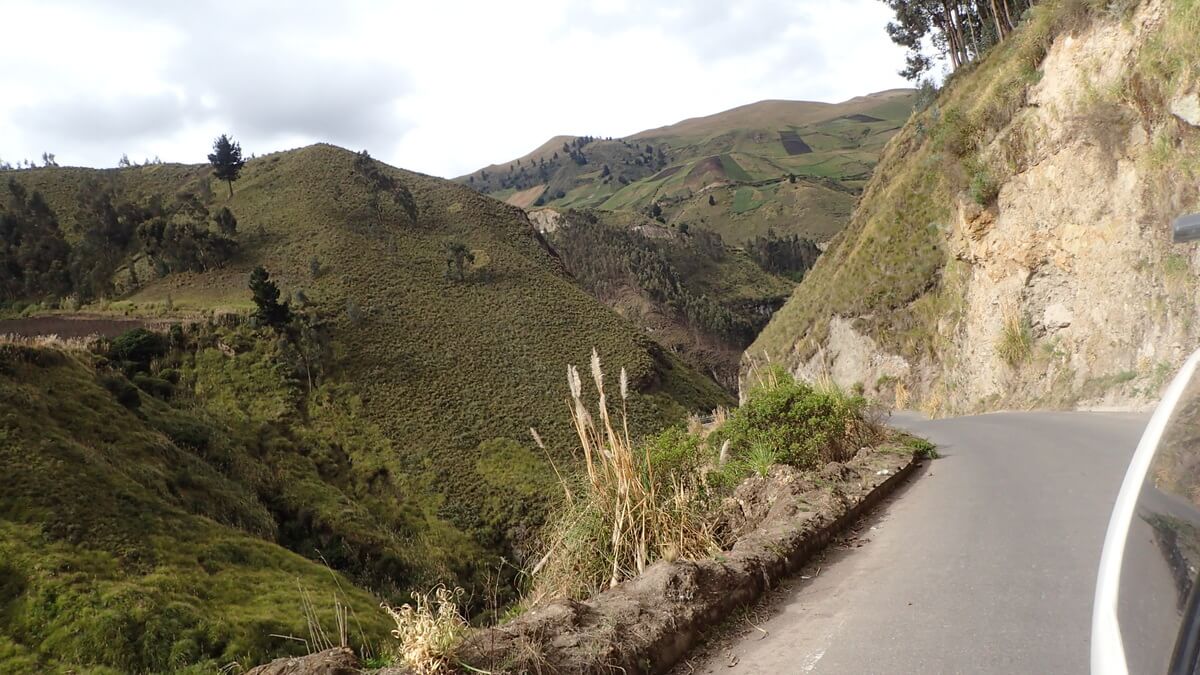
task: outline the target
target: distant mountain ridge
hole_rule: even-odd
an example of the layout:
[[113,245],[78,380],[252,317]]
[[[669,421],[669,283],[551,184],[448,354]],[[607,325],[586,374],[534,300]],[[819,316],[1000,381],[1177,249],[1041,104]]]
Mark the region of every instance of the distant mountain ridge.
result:
[[492,165],[455,179],[489,195],[524,208],[543,206],[638,211],[672,225],[686,224],[713,230],[735,245],[773,229],[782,234],[797,234],[818,240],[828,240],[847,220],[856,195],[863,187],[887,141],[909,117],[915,94],[911,89],[895,89],[858,97],[839,103],[766,100],[636,133],[623,139],[603,139],[586,136],[556,136],[529,153],[508,163]]

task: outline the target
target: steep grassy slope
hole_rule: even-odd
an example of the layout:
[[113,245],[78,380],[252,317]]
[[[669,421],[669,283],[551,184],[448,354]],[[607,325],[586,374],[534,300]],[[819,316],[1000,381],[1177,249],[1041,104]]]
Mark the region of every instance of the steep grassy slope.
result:
[[[193,316],[249,309],[248,271],[264,264],[288,296],[298,294],[329,317],[335,355],[329,379],[336,389],[296,394],[295,383],[279,388],[249,375],[272,368],[271,342],[260,335],[222,337],[242,344],[233,360],[215,343],[196,352],[195,397],[205,409],[226,424],[291,426],[304,418],[297,411],[350,407],[334,421],[310,422],[310,434],[294,441],[299,448],[319,447],[351,504],[308,479],[281,482],[289,509],[311,501],[328,534],[353,536],[349,551],[383,551],[391,545],[367,540],[372,520],[422,542],[413,552],[433,563],[403,570],[393,582],[401,587],[443,574],[466,585],[479,582],[492,561],[483,551],[521,558],[555,488],[548,461],[529,450],[528,427],[539,428],[561,466],[570,466],[572,442],[561,411],[566,364],[585,362],[594,346],[613,370],[628,368],[632,390],[631,421],[639,433],[729,401],[727,394],[575,285],[521,211],[449,182],[384,166],[331,146],[319,145],[254,159],[247,166],[231,200],[208,189],[208,167],[164,165],[117,170],[38,169],[8,175],[46,196],[70,238],[77,228],[75,195],[83,178],[98,178],[132,201],[190,191],[213,209],[227,205],[238,218],[239,253],[223,268],[156,278],[139,273],[140,287],[117,302],[102,302],[96,308]],[[385,555],[373,555],[355,570],[353,554],[339,565],[374,584],[389,576]],[[461,280],[449,270],[447,246],[461,241],[475,256]],[[293,545],[305,555],[314,555],[302,529]],[[511,483],[516,468],[521,484]]]
[[654,337],[657,342],[681,354],[686,362],[731,388],[735,387],[738,364],[741,353],[791,291],[792,281],[765,271],[745,250],[726,246],[719,236],[701,229],[681,231],[635,213],[595,210],[559,212],[546,208],[533,217],[537,223],[545,223],[546,235],[566,266],[585,288]]
[[[345,577],[273,543],[282,536],[271,506],[245,485],[273,463],[270,449],[219,470],[232,448],[223,426],[140,393],[138,407],[122,406],[105,385],[102,362],[91,354],[6,343],[0,344],[0,470],[6,478],[0,497],[0,672],[165,672],[191,666],[197,672],[210,672],[228,663],[251,664],[271,654],[303,651],[303,644],[270,635],[308,636],[301,593],[311,593],[318,619],[332,631],[335,595],[355,613],[353,642],[383,639],[386,627],[375,608],[378,600],[354,587]],[[201,448],[184,439],[211,437]]]
[[1185,37],[1200,24],[1200,9],[1191,0],[1152,0],[1117,5],[1086,0],[1047,0],[1035,6],[1019,30],[977,64],[953,76],[931,108],[916,114],[890,143],[848,226],[751,348],[811,374],[830,372],[847,384],[856,381],[937,412],[1011,405],[1066,405],[1107,396],[1114,402],[1155,396],[1172,367],[1195,342],[1195,251],[1172,249],[1167,242],[1167,222],[1197,204],[1195,186],[1200,119],[1192,114],[1199,79],[1196,40]]
[[541,186],[540,203],[558,207],[591,207],[609,210],[647,211],[657,204],[668,222],[704,226],[734,243],[774,230],[825,240],[844,224],[858,191],[864,185],[886,141],[902,125],[912,107],[913,92],[896,89],[835,104],[792,101],[765,101],[614,140],[557,137],[528,155],[504,165],[495,165],[457,180],[504,200],[519,195],[524,202]]

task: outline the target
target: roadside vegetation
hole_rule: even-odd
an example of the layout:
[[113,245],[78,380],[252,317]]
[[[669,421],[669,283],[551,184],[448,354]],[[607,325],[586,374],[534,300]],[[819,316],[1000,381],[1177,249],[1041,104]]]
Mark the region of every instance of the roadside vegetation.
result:
[[[573,366],[567,369],[568,405],[582,462],[559,475],[561,494],[556,513],[540,535],[544,553],[530,562],[526,595],[515,609],[522,613],[559,601],[598,600],[598,594],[638,577],[657,561],[720,560],[745,530],[744,500],[769,504],[784,483],[802,492],[835,481],[861,453],[936,458],[936,449],[928,442],[883,427],[878,409],[860,396],[843,392],[827,382],[815,385],[797,381],[777,367],[756,371],[756,383],[742,408],[717,413],[710,422],[675,427],[639,441],[626,430],[626,410],[631,397],[624,371],[607,372],[595,351],[585,372]],[[487,631],[469,651],[478,659],[480,645],[487,654],[479,668],[506,670],[504,659],[516,659],[518,670],[540,662],[538,635],[568,628],[539,627],[536,613],[516,620],[513,645],[488,647]],[[452,633],[461,619],[428,609],[419,625],[393,633],[402,645],[427,644],[420,636]],[[438,650],[406,663],[423,672],[436,672],[459,657],[455,641],[444,641]],[[608,659],[580,644],[578,659]],[[404,611],[413,618],[429,598],[419,598]],[[613,641],[626,630],[596,628]],[[533,444],[546,451],[539,433],[531,429]],[[442,589],[439,594],[443,608],[451,593]]]
[[[534,529],[541,544],[520,566],[520,596],[497,574],[490,588],[462,591],[475,576],[471,564],[491,558],[475,540],[439,515],[439,495],[407,468],[395,446],[363,412],[362,400],[340,378],[339,351],[320,330],[325,321],[317,308],[291,309],[284,324],[270,275],[256,275],[258,316],[233,325],[178,327],[165,334],[138,328],[110,340],[9,339],[0,344],[0,469],[23,478],[20,489],[5,493],[0,508],[10,530],[0,574],[2,597],[0,670],[103,666],[125,671],[206,669],[343,644],[372,659],[439,673],[451,664],[470,615],[494,621],[506,607],[527,608],[555,598],[586,598],[662,560],[708,558],[732,543],[721,521],[722,503],[745,478],[767,475],[777,463],[809,470],[852,457],[860,447],[890,441],[865,400],[830,387],[804,384],[777,370],[764,371],[745,407],[718,415],[716,426],[674,426],[658,434],[640,435],[630,428],[635,392],[626,369],[606,375],[595,353],[588,373],[568,372],[575,453],[556,451],[540,440],[484,447],[508,499],[488,501],[479,508],[506,523],[524,517],[539,498],[553,516]],[[382,612],[372,608],[379,598],[412,597],[412,602]],[[74,607],[70,613],[46,604],[51,596]],[[558,478],[537,483],[545,467]]]
[[[15,525],[0,587],[0,622],[12,622],[0,659],[13,655],[16,670],[102,666],[132,672],[256,663],[269,655],[302,652],[319,641],[306,634],[298,575],[328,627],[337,623],[329,590],[335,577],[346,589],[373,642],[387,617],[371,606],[440,584],[467,589],[458,609],[468,616],[512,604],[519,594],[518,572],[559,491],[553,466],[570,467],[571,425],[552,412],[560,403],[550,366],[587,356],[579,340],[598,345],[629,373],[629,432],[637,438],[731,401],[730,395],[579,288],[517,211],[457,185],[384,166],[365,154],[314,146],[246,161],[236,174],[236,189],[211,191],[210,167],[156,164],[103,171],[50,167],[5,173],[0,203],[5,226],[33,245],[5,248],[0,276],[9,311],[27,315],[97,313],[106,325],[155,317],[145,329],[93,344],[72,344],[58,365],[60,347],[29,347],[57,365],[43,373],[22,360],[0,374],[8,425],[0,429],[0,463],[38,489],[4,495]],[[209,265],[195,247],[146,246],[161,223],[163,232],[189,232],[234,241],[227,258]],[[207,549],[175,531],[237,544],[227,555],[187,562]],[[117,604],[108,581],[150,597],[140,608]],[[552,456],[519,444],[531,425],[542,429]],[[66,497],[52,489],[68,466],[81,483]],[[166,606],[190,594],[203,598],[180,615]],[[75,258],[98,264],[81,276],[70,267]],[[161,641],[194,635],[210,636],[179,647]],[[225,586],[240,583],[261,593],[252,599]],[[42,437],[61,438],[57,461]],[[61,569],[89,570],[66,584]],[[224,579],[206,587],[197,569]],[[87,573],[98,580],[93,591],[80,586]],[[44,264],[30,260],[48,252],[58,256]],[[192,526],[191,518],[212,519],[214,525]],[[239,614],[217,632],[218,618]],[[495,571],[497,558],[517,562]],[[113,624],[96,620],[111,609]]]
[[742,481],[753,476],[765,476],[776,463],[804,470],[815,470],[831,462],[846,462],[861,449],[890,437],[867,400],[829,385],[818,387],[801,382],[779,369],[766,369],[744,405],[728,413],[717,427],[691,430],[676,427],[636,443],[627,432],[625,411],[628,395],[623,372],[618,378],[620,399],[610,402],[598,354],[593,353],[588,385],[573,366],[568,372],[572,418],[585,464],[581,476],[563,476],[563,505],[543,536],[545,552],[531,572],[532,584],[526,603],[532,605],[559,598],[583,599],[640,573],[656,560],[709,558],[733,543],[719,523],[723,502]]

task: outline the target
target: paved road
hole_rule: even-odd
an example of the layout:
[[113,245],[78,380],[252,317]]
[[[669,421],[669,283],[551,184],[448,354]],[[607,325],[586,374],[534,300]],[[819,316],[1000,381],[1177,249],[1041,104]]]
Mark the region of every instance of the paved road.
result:
[[943,457],[931,463],[863,528],[864,546],[830,553],[814,579],[798,582],[772,618],[763,624],[767,637],[755,632],[696,667],[697,673],[1087,673],[1092,595],[1105,529],[1123,474],[1148,417],[1140,414],[1039,412],[999,414],[931,421],[899,417],[892,421],[938,443]]

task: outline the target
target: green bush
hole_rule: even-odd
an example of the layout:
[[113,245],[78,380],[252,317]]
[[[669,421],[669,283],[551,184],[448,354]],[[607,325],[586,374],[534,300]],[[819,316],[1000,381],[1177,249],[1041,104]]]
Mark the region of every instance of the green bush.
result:
[[936,445],[926,439],[905,434],[901,440],[902,444],[907,448],[912,450],[914,456],[926,459],[935,459],[939,457]]
[[167,353],[168,345],[166,338],[161,334],[142,328],[137,328],[126,332],[113,339],[108,349],[107,356],[115,361],[131,362],[145,369],[153,359],[162,356]]
[[650,460],[649,464],[653,467],[655,484],[659,487],[686,480],[701,473],[704,467],[712,462],[711,452],[703,443],[699,436],[688,433],[681,425],[669,428],[646,440],[644,449]]
[[109,392],[113,394],[118,403],[127,408],[134,409],[140,407],[141,401],[137,388],[124,377],[116,374],[109,374],[101,377],[101,383]]
[[718,433],[722,439],[728,439],[736,456],[749,454],[758,445],[773,449],[778,461],[802,468],[813,468],[824,462],[847,460],[853,456],[866,435],[867,427],[861,418],[867,402],[862,396],[847,395],[835,390],[819,391],[810,385],[796,380],[785,372],[779,370],[771,376],[772,383],[752,389],[747,402],[733,413]]
[[175,394],[175,386],[170,381],[161,378],[143,374],[138,374],[133,377],[133,384],[145,392],[157,398],[164,400],[170,399]]
[[988,206],[995,202],[999,194],[1000,184],[993,176],[990,170],[981,164],[971,167],[971,174],[969,186],[969,192],[973,200],[981,206]]
[[203,451],[207,449],[212,441],[213,430],[211,425],[192,415],[169,408],[167,413],[152,416],[148,420],[153,427],[165,435],[176,445],[197,451]]
[[936,141],[942,148],[954,156],[960,158],[965,157],[975,152],[978,147],[980,131],[976,122],[960,110],[955,108],[946,110],[942,116],[941,122],[935,134]]

